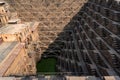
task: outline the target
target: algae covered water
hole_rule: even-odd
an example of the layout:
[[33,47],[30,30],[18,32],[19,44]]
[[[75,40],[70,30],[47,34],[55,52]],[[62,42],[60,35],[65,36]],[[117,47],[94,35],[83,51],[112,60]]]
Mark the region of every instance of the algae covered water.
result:
[[37,66],[37,72],[40,73],[51,73],[49,72],[53,73],[51,72],[56,72],[56,59],[54,58],[49,58],[45,59],[42,59],[38,62],[36,68]]

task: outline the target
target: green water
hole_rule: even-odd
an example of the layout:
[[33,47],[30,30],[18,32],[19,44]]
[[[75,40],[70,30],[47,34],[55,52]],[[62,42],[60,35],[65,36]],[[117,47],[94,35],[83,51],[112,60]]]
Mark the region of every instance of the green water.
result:
[[52,58],[49,58],[45,59],[41,59],[39,63],[38,62],[36,68],[37,66],[37,72],[40,73],[45,73],[56,72],[56,67],[55,69],[56,63],[56,59]]

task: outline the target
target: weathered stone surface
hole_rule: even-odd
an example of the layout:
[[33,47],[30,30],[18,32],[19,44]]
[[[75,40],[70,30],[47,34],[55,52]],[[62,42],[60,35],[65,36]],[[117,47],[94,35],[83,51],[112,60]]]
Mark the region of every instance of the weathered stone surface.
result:
[[[48,36],[51,36],[56,37],[53,35],[48,35],[44,34],[43,30],[44,31],[49,32],[49,31],[53,31],[56,34],[58,34],[57,30],[58,32],[59,30],[59,33],[63,30],[65,26],[69,23],[71,19],[80,9],[84,4],[85,2],[85,0],[25,0],[27,1],[23,0],[14,0],[11,2],[12,1],[8,1],[11,5],[11,11],[17,11],[19,16],[22,20],[23,21],[38,21],[40,22],[39,26],[40,36],[40,40],[45,41],[43,40],[54,41],[54,38]],[[46,42],[43,42],[43,44],[46,44]],[[44,35],[44,36],[42,35],[43,33]],[[50,44],[46,45],[49,46],[49,45]],[[45,50],[44,48],[43,50]]]

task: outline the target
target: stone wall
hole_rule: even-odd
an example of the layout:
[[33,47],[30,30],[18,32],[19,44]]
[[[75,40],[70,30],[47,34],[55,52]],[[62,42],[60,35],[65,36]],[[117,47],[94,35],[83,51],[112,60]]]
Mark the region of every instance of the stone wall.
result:
[[[39,27],[40,43],[40,47],[41,45],[42,52],[47,49],[50,44],[55,40],[58,34],[62,31],[63,31],[64,27],[69,23],[72,18],[80,9],[84,4],[87,1],[83,0],[25,0],[27,1],[23,0],[13,0],[11,1],[7,0],[11,6],[10,11],[17,11],[18,13],[19,18],[21,18],[23,22],[24,21],[36,21],[40,22]],[[45,34],[46,33],[48,34]]]
[[[76,41],[77,39],[77,44],[80,51],[78,54],[82,54],[78,57],[81,57],[81,59],[79,63],[76,63],[80,66],[78,67],[84,66],[84,69],[81,70],[80,73],[82,70],[84,75],[86,70],[89,72],[85,74],[99,76],[99,77],[104,76],[119,75],[120,73],[120,52],[120,6],[119,2],[118,2],[114,0],[89,0],[82,8],[73,18],[70,22],[71,23],[73,23],[73,29],[75,37]],[[65,62],[65,60],[60,60],[63,62]],[[73,71],[74,74],[77,71]],[[82,64],[82,65],[81,66],[78,64]],[[87,69],[85,69],[85,66],[86,66]],[[61,69],[63,69],[64,70],[63,66]],[[84,62],[82,63],[82,59]],[[84,63],[87,65],[83,65]],[[65,69],[65,70],[69,70],[67,69],[69,68]]]
[[8,0],[8,1],[11,5],[11,11],[17,11],[20,18],[24,21],[38,21],[40,22],[40,26],[43,31],[43,28],[44,26],[45,30],[59,30],[63,29],[63,28],[70,20],[80,9],[84,4],[85,0],[26,0],[28,1],[20,0],[14,0],[10,1]]

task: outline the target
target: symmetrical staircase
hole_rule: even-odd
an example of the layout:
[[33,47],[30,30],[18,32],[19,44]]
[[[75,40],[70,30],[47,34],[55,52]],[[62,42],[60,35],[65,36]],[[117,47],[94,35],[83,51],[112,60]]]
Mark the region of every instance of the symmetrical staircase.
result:
[[40,39],[40,43],[42,51],[43,52],[48,48],[49,44],[53,42],[56,38],[59,33],[62,32],[65,26],[66,25],[67,25],[70,20],[79,10],[84,4],[85,2],[85,0],[26,0],[28,1],[20,0],[11,0],[13,1],[7,0],[11,6],[10,10],[13,11],[17,11],[19,16],[22,20],[23,21],[36,21],[40,22],[39,29],[40,33],[39,31]]
[[58,72],[63,72],[64,75],[76,75],[74,76],[90,75],[98,77],[103,78],[102,76],[120,76],[120,70],[119,66],[120,60],[120,11],[120,4],[118,1],[114,0],[87,0],[89,1],[81,0],[30,0],[26,1],[22,0],[15,0],[11,2],[9,1],[11,5],[11,10],[14,11],[14,10],[18,12],[21,19],[25,21],[38,21],[40,22],[39,27],[39,31],[40,39],[39,43],[41,47],[44,57],[46,57],[53,56],[57,58],[57,62],[56,66],[58,70]]

